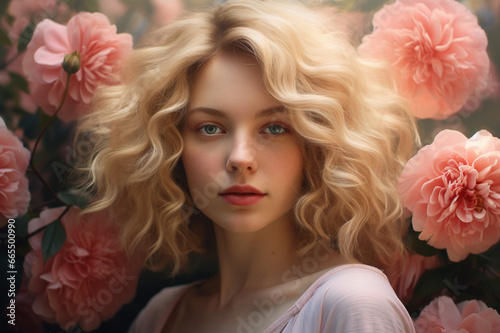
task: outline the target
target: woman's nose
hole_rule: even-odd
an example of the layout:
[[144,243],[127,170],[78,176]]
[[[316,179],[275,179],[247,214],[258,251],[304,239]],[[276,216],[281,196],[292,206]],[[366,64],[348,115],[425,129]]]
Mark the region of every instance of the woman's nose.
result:
[[254,172],[257,170],[257,165],[256,158],[257,152],[255,146],[252,142],[251,138],[247,136],[242,136],[234,139],[232,143],[230,152],[227,160],[226,167],[227,171],[231,173]]

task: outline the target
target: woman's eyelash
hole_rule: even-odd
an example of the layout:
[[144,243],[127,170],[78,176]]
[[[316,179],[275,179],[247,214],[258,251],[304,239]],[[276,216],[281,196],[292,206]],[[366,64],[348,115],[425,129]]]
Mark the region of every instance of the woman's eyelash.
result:
[[268,133],[266,134],[278,135],[283,134],[289,132],[289,131],[286,126],[282,125],[278,123],[271,123],[273,124],[269,124],[264,128],[264,132]]
[[[281,135],[290,132],[287,126],[283,125],[279,123],[269,123],[271,124],[266,124],[263,128],[262,132],[266,134],[277,135]],[[214,135],[222,133],[225,133],[223,129],[218,125],[209,123],[207,124],[203,124],[197,127],[196,131],[204,135]]]
[[200,126],[195,130],[205,135],[213,135],[218,134],[223,132],[223,131],[220,126],[213,124],[204,124]]

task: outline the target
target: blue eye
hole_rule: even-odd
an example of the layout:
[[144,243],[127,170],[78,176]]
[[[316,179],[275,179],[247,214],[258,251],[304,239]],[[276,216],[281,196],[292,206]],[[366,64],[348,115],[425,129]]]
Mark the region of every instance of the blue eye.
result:
[[282,126],[275,124],[273,124],[269,126],[263,131],[266,133],[276,135],[282,134],[288,131]]
[[213,135],[221,132],[221,129],[217,126],[212,124],[208,124],[201,127],[200,126],[199,132],[200,130],[202,134],[209,135]]

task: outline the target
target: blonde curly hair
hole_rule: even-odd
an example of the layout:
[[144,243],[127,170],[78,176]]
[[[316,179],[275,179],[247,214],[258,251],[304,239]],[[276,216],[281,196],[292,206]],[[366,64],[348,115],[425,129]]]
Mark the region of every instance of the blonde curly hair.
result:
[[96,96],[93,113],[79,121],[77,138],[90,133],[95,144],[90,159],[80,168],[82,187],[96,198],[83,214],[108,209],[113,219],[120,224],[123,243],[130,252],[140,249],[146,257],[147,266],[153,269],[168,268],[173,275],[185,268],[190,252],[209,250],[214,236],[206,217],[194,210],[192,200],[188,192],[182,164],[183,142],[180,131],[190,96],[191,83],[200,67],[216,53],[242,51],[254,57],[261,66],[264,85],[268,92],[287,109],[294,131],[301,139],[305,157],[305,187],[294,208],[296,224],[301,241],[297,249],[299,255],[305,256],[318,246],[318,240],[325,240],[347,258],[383,268],[389,264],[396,253],[404,253],[402,209],[396,190],[397,177],[419,141],[414,119],[404,101],[396,93],[391,74],[385,65],[362,58],[351,44],[347,35],[326,22],[323,16],[298,3],[275,1],[232,0],[208,12],[190,13],[176,22],[152,32],[139,48],[134,51],[125,68],[122,85],[102,88]]

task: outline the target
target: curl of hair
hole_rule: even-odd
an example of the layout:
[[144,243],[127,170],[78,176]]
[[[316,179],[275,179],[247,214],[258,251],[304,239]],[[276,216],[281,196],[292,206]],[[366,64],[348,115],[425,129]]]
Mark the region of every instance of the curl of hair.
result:
[[148,268],[163,268],[168,264],[173,275],[184,268],[190,252],[207,250],[213,238],[211,226],[199,212],[195,211],[186,187],[182,164],[183,141],[179,131],[190,96],[190,84],[198,69],[217,52],[243,51],[255,57],[262,69],[264,85],[271,95],[287,108],[294,131],[301,139],[306,160],[304,193],[297,200],[294,211],[301,242],[297,253],[307,255],[322,239],[334,245],[347,258],[384,268],[389,264],[396,253],[404,253],[402,209],[396,190],[397,178],[419,141],[414,119],[404,101],[396,93],[391,74],[385,65],[361,58],[344,33],[334,29],[316,13],[297,3],[274,1],[232,0],[209,12],[187,14],[184,18],[152,33],[132,55],[126,65],[122,85],[102,88],[96,96],[93,113],[80,120],[76,138],[90,134],[95,148],[86,163],[80,167],[80,183],[84,190],[94,195],[95,199],[83,213],[107,209],[121,227],[123,243],[129,251],[141,250],[146,255]]

